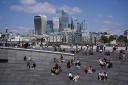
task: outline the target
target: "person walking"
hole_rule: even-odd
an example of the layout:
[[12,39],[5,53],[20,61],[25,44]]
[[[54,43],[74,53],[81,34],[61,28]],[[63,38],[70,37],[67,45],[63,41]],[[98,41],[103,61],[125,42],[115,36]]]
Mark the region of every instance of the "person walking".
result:
[[126,45],[125,51],[126,49],[126,53],[128,48]]
[[32,60],[31,57],[27,57],[29,58],[26,60],[31,61]]
[[28,60],[27,59],[26,55],[25,57],[24,55],[24,61]]
[[67,63],[67,68],[70,68],[71,66],[71,64],[69,60]]
[[34,68],[35,70],[36,66],[36,63],[34,62],[32,66],[32,68]]
[[106,49],[106,45],[104,43],[103,48],[104,53]]

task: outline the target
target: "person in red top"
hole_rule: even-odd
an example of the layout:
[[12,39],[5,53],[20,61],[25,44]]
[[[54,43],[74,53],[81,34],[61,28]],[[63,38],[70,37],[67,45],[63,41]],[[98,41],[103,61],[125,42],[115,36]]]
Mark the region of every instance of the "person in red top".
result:
[[85,74],[89,73],[88,72],[88,65],[87,67],[85,64],[84,69]]

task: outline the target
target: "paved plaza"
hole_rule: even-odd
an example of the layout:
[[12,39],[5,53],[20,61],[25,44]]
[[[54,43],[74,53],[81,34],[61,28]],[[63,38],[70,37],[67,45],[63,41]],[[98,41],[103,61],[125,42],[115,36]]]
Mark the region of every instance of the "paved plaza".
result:
[[[101,53],[96,53],[95,51],[94,55],[84,55],[81,53],[75,54],[74,56],[75,58],[79,58],[81,63],[82,64],[81,69],[76,69],[76,67],[72,67],[69,69],[67,69],[66,64],[67,63],[59,63],[59,64],[62,68],[62,72],[58,75],[56,75],[52,76],[50,72],[51,69],[54,63],[53,64],[53,59],[54,57],[59,58],[61,54],[57,54],[37,52],[24,51],[14,50],[0,49],[0,57],[4,57],[3,56],[8,58],[8,63],[0,63],[0,85],[128,85],[128,60],[126,61],[119,61],[118,56],[118,52],[112,53],[111,54],[110,59],[113,64],[113,68],[104,70],[108,73],[108,79],[107,81],[103,81],[97,80],[97,76],[99,72],[103,70],[99,65],[98,58],[106,57]],[[27,68],[26,62],[23,59],[24,56],[30,56],[35,63],[36,61],[37,66],[35,69],[31,69]],[[91,74],[85,74],[83,70],[83,66],[85,65],[90,65],[96,69],[96,72]],[[80,77],[80,80],[77,82],[72,81],[68,79],[68,73],[70,72],[75,73],[73,74],[79,73]],[[63,55],[66,60],[66,61],[73,58],[72,56],[64,55]],[[127,56],[128,58],[128,55],[126,55]]]

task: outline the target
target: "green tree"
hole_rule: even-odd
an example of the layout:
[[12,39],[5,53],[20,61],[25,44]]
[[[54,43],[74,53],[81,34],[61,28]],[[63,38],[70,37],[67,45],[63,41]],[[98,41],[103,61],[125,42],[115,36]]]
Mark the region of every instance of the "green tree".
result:
[[109,41],[108,37],[106,36],[101,36],[101,39],[100,40],[105,43],[108,43]]
[[124,42],[123,41],[124,36],[122,35],[120,35],[117,40],[120,42]]
[[112,35],[109,37],[109,42],[114,41],[112,40],[116,40],[116,37]]
[[125,35],[123,41],[126,43],[128,43],[128,40],[126,36]]
[[128,40],[126,36],[121,35],[118,37],[118,41],[121,42],[128,43]]

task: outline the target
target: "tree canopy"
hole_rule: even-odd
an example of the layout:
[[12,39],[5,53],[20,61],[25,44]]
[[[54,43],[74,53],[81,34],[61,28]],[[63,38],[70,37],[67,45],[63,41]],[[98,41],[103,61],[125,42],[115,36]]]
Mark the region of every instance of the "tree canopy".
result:
[[108,43],[109,41],[108,37],[106,36],[101,36],[101,39],[100,40],[104,43]]
[[120,35],[117,40],[120,42],[128,43],[128,40],[126,36]]

